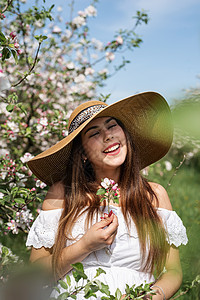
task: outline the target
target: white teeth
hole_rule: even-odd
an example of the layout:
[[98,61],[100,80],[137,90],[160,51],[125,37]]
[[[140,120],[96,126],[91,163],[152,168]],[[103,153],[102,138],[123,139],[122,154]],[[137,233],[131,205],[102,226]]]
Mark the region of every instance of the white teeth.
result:
[[103,151],[106,153],[111,152],[119,148],[119,144],[117,145],[116,145],[112,147],[107,150]]

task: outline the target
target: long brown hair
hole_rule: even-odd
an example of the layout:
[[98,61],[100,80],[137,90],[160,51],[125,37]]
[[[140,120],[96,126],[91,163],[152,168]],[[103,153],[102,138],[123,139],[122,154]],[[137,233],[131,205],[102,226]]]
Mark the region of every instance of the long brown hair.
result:
[[[127,154],[126,159],[121,168],[120,179],[118,183],[120,187],[120,199],[121,209],[128,227],[130,230],[130,216],[134,222],[137,229],[143,262],[143,270],[152,273],[155,271],[159,274],[163,269],[168,249],[166,239],[166,234],[163,224],[158,215],[156,209],[152,204],[154,200],[158,201],[156,196],[150,185],[147,181],[140,173],[140,165],[139,154],[136,145],[121,122],[117,121],[124,131],[127,143]],[[87,211],[86,227],[92,222],[93,217],[100,210],[100,198],[96,194],[98,185],[95,181],[95,175],[92,167],[89,161],[83,163],[83,157],[84,151],[81,143],[81,139],[80,135],[74,140],[71,153],[71,159],[67,167],[67,173],[72,175],[62,179],[65,187],[65,197],[64,208],[61,216],[55,244],[53,250],[53,257],[52,261],[54,273],[61,276],[61,266],[58,264],[62,249],[66,246],[66,239],[70,239],[70,235],[73,227],[74,222],[79,216]]]

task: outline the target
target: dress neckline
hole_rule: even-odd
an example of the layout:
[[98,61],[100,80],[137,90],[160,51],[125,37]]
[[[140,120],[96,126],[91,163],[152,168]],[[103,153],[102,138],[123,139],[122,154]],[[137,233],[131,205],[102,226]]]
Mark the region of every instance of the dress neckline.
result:
[[[51,211],[49,212],[63,210],[63,208],[54,208],[56,209],[46,210],[40,210],[44,212]],[[164,208],[160,207],[156,207],[157,210],[162,210],[170,212],[173,212],[173,210],[171,210]],[[109,206],[111,209],[118,208],[116,209],[121,209],[121,206],[109,205]],[[101,204],[100,209],[101,207],[104,208],[103,204],[102,206]],[[105,207],[106,209],[108,206],[107,204]],[[87,205],[86,207],[88,207]]]

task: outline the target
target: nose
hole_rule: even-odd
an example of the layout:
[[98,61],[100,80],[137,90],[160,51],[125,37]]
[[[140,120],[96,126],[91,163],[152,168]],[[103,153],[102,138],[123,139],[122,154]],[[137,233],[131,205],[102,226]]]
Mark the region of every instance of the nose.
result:
[[103,131],[104,137],[103,135],[104,139],[104,142],[110,141],[113,137],[113,136],[110,130],[104,129],[104,133]]

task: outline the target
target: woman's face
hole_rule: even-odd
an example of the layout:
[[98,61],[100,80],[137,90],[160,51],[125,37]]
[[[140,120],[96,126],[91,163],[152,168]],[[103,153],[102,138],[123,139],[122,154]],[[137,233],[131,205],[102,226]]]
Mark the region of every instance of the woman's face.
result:
[[87,158],[91,163],[97,176],[98,170],[103,171],[120,169],[120,166],[124,163],[127,153],[127,147],[126,138],[123,130],[118,124],[114,118],[110,117],[102,117],[93,120],[85,127],[81,134],[82,144]]

